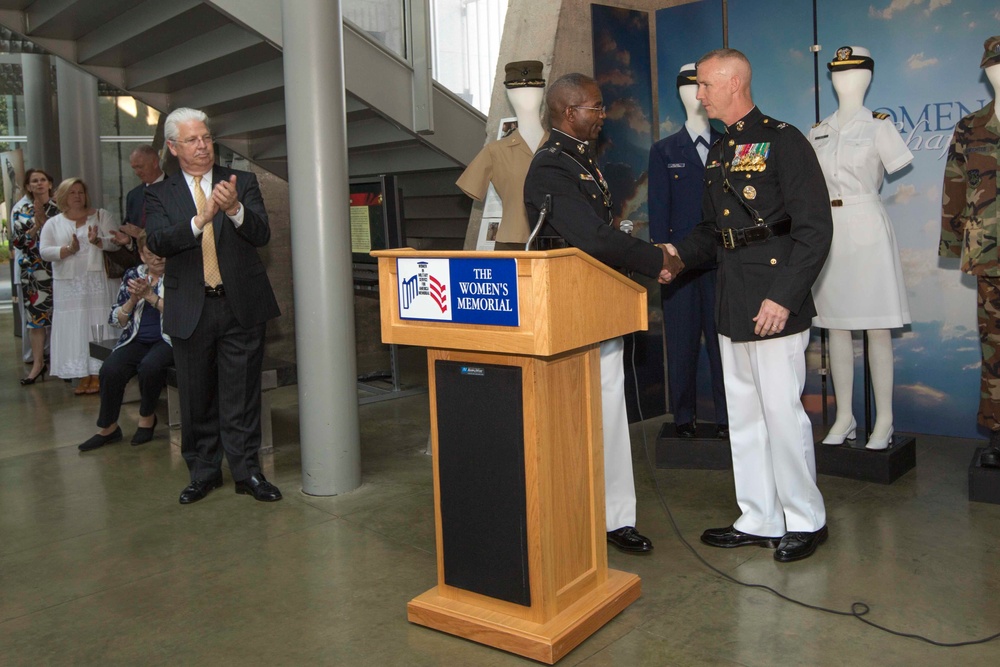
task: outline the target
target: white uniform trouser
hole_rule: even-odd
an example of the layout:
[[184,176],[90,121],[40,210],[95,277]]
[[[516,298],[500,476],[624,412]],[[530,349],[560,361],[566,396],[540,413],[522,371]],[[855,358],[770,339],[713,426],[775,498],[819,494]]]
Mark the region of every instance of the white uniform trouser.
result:
[[800,401],[805,382],[805,352],[809,339],[809,330],[801,333],[757,342],[734,342],[728,337],[719,334],[727,400],[736,495],[742,514],[734,524],[738,530],[755,535],[777,537],[789,532],[815,532],[826,524],[824,501],[816,483],[815,458],[811,423]]
[[636,526],[636,500],[632,464],[632,458],[624,389],[624,341],[621,337],[601,342],[600,349],[602,410],[604,442],[606,524],[608,532],[627,526]]

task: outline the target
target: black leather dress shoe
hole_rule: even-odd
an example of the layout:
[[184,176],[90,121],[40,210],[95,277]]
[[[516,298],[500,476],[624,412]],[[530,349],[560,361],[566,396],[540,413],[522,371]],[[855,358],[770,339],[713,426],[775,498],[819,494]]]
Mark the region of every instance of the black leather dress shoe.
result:
[[237,494],[243,494],[252,495],[256,501],[271,502],[282,500],[282,495],[279,489],[274,485],[267,481],[262,473],[259,472],[246,479],[235,483],[235,489]]
[[828,526],[823,526],[820,530],[813,532],[788,532],[781,540],[774,554],[774,560],[781,562],[789,562],[803,559],[812,555],[820,544],[826,541],[828,534]]
[[696,438],[696,427],[695,423],[691,422],[692,423],[675,424],[675,432],[677,437],[684,438]]
[[1000,449],[993,447],[991,447],[986,449],[981,453],[979,461],[981,467],[992,468],[1000,468]]
[[753,535],[743,532],[731,525],[727,527],[711,529],[704,531],[700,538],[702,542],[710,546],[722,548],[730,548],[746,546],[757,546],[767,548],[777,548],[782,538]]
[[131,446],[136,446],[150,442],[153,438],[153,433],[158,421],[155,413],[153,423],[150,427],[138,427],[130,442]]
[[727,424],[718,424],[716,428],[716,438],[721,439],[729,439],[730,434],[729,432],[729,428]]
[[224,484],[221,473],[216,476],[208,479],[194,480],[184,489],[180,495],[179,500],[180,504],[190,504],[198,501],[206,497],[211,490],[221,487]]
[[77,446],[80,451],[90,451],[101,447],[107,444],[122,440],[122,432],[119,426],[111,434],[105,435],[96,434],[83,443]]
[[650,540],[638,533],[634,527],[630,526],[626,526],[607,533],[607,541],[622,551],[630,553],[643,553],[652,551],[653,546]]

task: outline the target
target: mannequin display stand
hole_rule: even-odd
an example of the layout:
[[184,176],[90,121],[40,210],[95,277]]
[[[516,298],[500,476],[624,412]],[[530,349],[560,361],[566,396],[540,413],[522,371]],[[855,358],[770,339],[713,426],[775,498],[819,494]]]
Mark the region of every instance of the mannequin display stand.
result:
[[969,501],[1000,504],[1000,468],[988,468],[980,466],[980,457],[986,450],[985,446],[976,449],[969,467]]
[[702,423],[695,423],[696,433],[694,437],[679,437],[675,435],[676,431],[674,422],[666,422],[662,425],[656,441],[656,467],[663,469],[727,470],[732,468],[732,457],[729,439],[716,437],[716,424]]
[[[867,449],[863,438],[847,440],[840,446],[823,445],[820,439],[815,443],[817,473],[883,484],[890,484],[916,466],[916,438],[894,434],[888,449],[878,450]],[[865,409],[864,433],[871,433],[871,372],[867,361],[864,365]],[[867,333],[865,333],[863,355],[866,361],[868,357]]]

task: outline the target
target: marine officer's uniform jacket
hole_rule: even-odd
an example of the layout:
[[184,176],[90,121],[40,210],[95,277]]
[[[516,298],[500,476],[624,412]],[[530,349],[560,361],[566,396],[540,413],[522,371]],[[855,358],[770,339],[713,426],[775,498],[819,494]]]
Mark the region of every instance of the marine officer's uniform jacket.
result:
[[536,223],[546,195],[551,195],[551,207],[540,235],[561,237],[568,245],[579,249],[610,266],[633,270],[650,277],[657,277],[663,265],[663,252],[652,244],[619,231],[611,225],[611,197],[606,183],[592,156],[589,145],[557,130],[552,130],[550,137],[536,152],[525,179],[524,200],[528,218],[532,225]]
[[[702,222],[676,246],[687,269],[717,258],[716,320],[719,333],[738,343],[763,339],[755,334],[753,319],[767,298],[791,311],[780,337],[807,331],[816,312],[810,290],[828,254],[833,232],[829,195],[819,163],[808,140],[793,126],[765,116],[755,106],[744,118],[729,126],[722,139],[711,147],[706,163]],[[749,207],[769,230],[754,229],[759,226]]]

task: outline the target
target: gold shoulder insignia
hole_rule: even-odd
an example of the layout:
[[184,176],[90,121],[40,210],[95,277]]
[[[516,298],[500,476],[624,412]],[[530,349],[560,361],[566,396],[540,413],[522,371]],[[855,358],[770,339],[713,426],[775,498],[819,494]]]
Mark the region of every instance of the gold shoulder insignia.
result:
[[817,122],[812,125],[812,128],[815,128],[822,124],[820,123],[822,122]]
[[880,120],[885,120],[890,118],[889,114],[882,112],[874,112],[873,110],[872,114],[873,118]]

